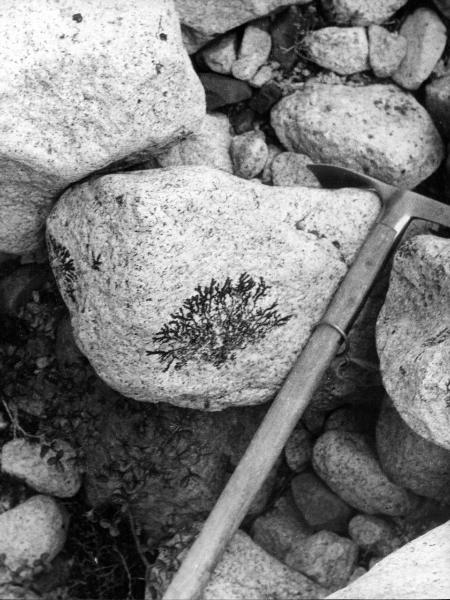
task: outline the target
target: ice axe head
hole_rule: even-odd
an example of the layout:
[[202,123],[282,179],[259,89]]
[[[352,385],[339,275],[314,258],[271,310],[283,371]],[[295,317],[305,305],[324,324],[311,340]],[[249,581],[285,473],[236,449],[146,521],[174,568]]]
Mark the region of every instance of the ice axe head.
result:
[[378,220],[401,233],[412,219],[422,219],[450,228],[450,206],[412,191],[396,187],[369,176],[349,169],[327,164],[311,164],[307,166],[316,177],[324,188],[334,189],[348,187],[364,188],[376,192],[383,204],[383,210]]

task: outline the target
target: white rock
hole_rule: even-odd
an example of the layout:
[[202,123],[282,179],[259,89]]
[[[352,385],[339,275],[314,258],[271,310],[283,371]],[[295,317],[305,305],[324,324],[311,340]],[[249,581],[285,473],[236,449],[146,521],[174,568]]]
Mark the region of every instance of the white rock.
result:
[[351,23],[357,25],[368,25],[374,23],[381,23],[385,21],[395,13],[400,8],[406,4],[407,0],[322,0],[322,4],[330,14],[334,22],[341,24]]
[[417,433],[428,440],[450,450],[450,413],[449,409],[450,395],[450,240],[431,235],[421,235],[404,242],[395,255],[389,290],[377,324],[377,344],[383,383],[398,412],[407,424]]
[[265,64],[269,57],[271,48],[271,37],[268,28],[268,23],[264,20],[250,24],[246,28],[242,40],[237,59],[232,66],[231,71],[233,76],[237,79],[248,81],[254,77],[260,67]]
[[307,165],[313,162],[310,157],[304,154],[289,152],[282,152],[275,157],[271,166],[273,186],[292,186],[321,187],[319,181],[307,167]]
[[228,117],[221,113],[215,113],[206,115],[200,129],[197,133],[191,135],[184,140],[173,146],[168,150],[156,156],[160,166],[165,167],[187,165],[205,165],[226,171],[232,173],[233,169],[230,153],[230,147],[232,139],[230,131],[231,126]]
[[[188,407],[219,409],[231,404],[256,404],[269,400],[279,388],[330,299],[376,216],[380,206],[375,195],[367,191],[269,187],[202,166],[161,169],[104,176],[72,188],[62,196],[46,223],[52,266],[71,315],[76,341],[102,379],[126,395],[144,401],[163,401]],[[182,323],[180,308],[190,298],[193,312],[191,326],[198,317],[215,326],[214,337],[198,325],[194,327],[200,336],[196,341]],[[257,328],[252,310],[265,310],[276,301],[277,318],[266,316],[266,328]],[[226,303],[235,301],[233,324],[224,323]],[[230,327],[244,328],[242,335],[228,331]],[[291,315],[288,328],[279,320]],[[210,296],[218,302],[217,308],[210,307]],[[181,335],[180,342],[174,342],[172,336]]]
[[45,219],[55,198],[67,185],[133,153],[142,158],[197,129],[204,114],[204,91],[182,46],[180,31],[172,0],[132,0],[120,6],[111,0],[100,3],[80,0],[76,7],[68,0],[31,0],[25,4],[11,0],[3,0],[0,24],[2,77],[0,100],[0,127],[2,131],[0,146],[0,250],[12,253],[24,253],[35,249],[42,238]]
[[[14,439],[3,445],[1,453],[1,468],[3,472],[23,480],[31,487],[38,492],[53,495],[59,497],[71,497],[77,493],[81,485],[81,476],[75,465],[76,454],[73,448],[66,442],[62,440],[55,440],[54,446],[41,456],[42,445],[38,443],[33,443],[25,439]],[[54,463],[58,451],[63,453],[60,459]]]
[[212,43],[202,51],[202,56],[207,66],[213,71],[220,74],[227,74],[231,73],[231,68],[233,64],[237,59],[237,36],[236,32],[231,32]]
[[443,156],[443,146],[442,141],[429,115],[411,94],[402,91],[394,85],[377,84],[360,87],[316,83],[305,85],[301,90],[284,98],[272,109],[271,122],[279,139],[288,150],[308,154],[314,162],[325,162],[361,171],[387,182],[404,187],[414,187],[438,168]]
[[392,76],[393,80],[404,88],[412,90],[418,89],[423,82],[428,78],[442,54],[446,45],[447,39],[446,27],[436,12],[426,7],[421,7],[408,16],[400,29],[400,34],[407,39],[407,52],[405,57],[398,69]]
[[402,547],[379,562],[367,573],[351,584],[327,597],[334,600],[353,599],[357,600],[366,599],[384,599],[388,600],[392,598],[413,599],[432,598],[444,600],[448,598],[450,586],[450,571],[449,567],[450,545],[450,520],[448,522],[432,530]]
[[234,174],[245,179],[250,179],[255,177],[263,170],[268,158],[268,148],[264,138],[264,134],[255,131],[251,131],[233,137],[230,148]]
[[[65,514],[52,497],[41,495],[36,495],[12,509],[0,514],[0,554],[6,554],[5,564],[10,570],[15,570],[25,565],[31,566],[35,560],[40,559],[44,553],[50,562],[57,555],[64,546],[67,531],[67,519]],[[2,582],[8,581],[8,574],[1,573]]]
[[388,77],[397,70],[406,54],[407,48],[407,39],[397,33],[392,33],[383,27],[376,25],[372,25],[368,28],[369,46],[369,59],[371,68],[376,76],[382,78]]
[[348,75],[369,69],[369,48],[366,30],[364,27],[326,27],[308,33],[304,38],[303,43],[309,59],[318,65],[342,75]]

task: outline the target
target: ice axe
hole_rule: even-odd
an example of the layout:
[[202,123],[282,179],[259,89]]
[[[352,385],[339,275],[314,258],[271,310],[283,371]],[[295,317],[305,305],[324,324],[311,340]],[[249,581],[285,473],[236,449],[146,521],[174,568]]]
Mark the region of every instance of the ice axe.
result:
[[325,188],[357,187],[369,189],[377,193],[382,203],[382,209],[377,220],[334,296],[321,320],[316,326],[251,442],[206,521],[202,529],[164,595],[163,600],[195,600],[199,598],[224,550],[246,514],[251,503],[277,459],[296,424],[311,399],[331,361],[342,343],[347,341],[347,334],[387,258],[407,226],[412,219],[422,219],[450,228],[450,206],[441,203],[414,192],[396,187],[347,169],[324,164],[315,164],[308,167]]

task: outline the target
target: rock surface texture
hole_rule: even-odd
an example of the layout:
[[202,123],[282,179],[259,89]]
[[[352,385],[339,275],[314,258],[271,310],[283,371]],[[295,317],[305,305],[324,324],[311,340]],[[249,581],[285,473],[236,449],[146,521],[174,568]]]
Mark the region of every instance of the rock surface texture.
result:
[[312,32],[306,35],[303,42],[307,55],[310,60],[323,67],[343,75],[348,75],[369,69],[369,48],[367,34],[364,27],[325,27]]
[[151,402],[167,402],[187,407],[216,410],[231,405],[258,404],[271,398],[279,388],[378,213],[379,203],[372,193],[359,190],[326,190],[268,187],[204,167],[181,167],[104,176],[76,187],[64,194],[48,220],[48,242],[52,266],[71,316],[76,341],[102,379],[128,397]]
[[2,92],[0,102],[0,127],[2,131],[0,150],[1,177],[0,213],[0,250],[11,253],[23,253],[35,249],[42,238],[45,219],[55,198],[67,185],[132,154],[140,154],[141,159],[196,129],[204,115],[204,93],[182,46],[177,16],[171,0],[153,2],[134,0],[120,6],[111,0],[99,4],[81,0],[75,8],[68,0],[31,0],[25,4],[4,0],[0,22],[2,78]]
[[370,65],[374,73],[378,77],[383,78],[391,76],[398,68],[406,55],[407,47],[407,39],[397,33],[392,33],[383,27],[377,25],[373,25],[368,28],[369,48],[369,55]]
[[377,343],[384,386],[400,415],[415,432],[431,442],[450,450],[450,268],[450,240],[431,235],[419,235],[403,243],[395,255],[389,290],[377,324]]
[[272,110],[271,121],[279,139],[288,150],[307,154],[313,161],[330,163],[364,172],[386,182],[410,188],[415,186],[437,169],[443,158],[443,146],[442,141],[429,115],[413,96],[393,85],[374,84],[361,87],[354,87],[338,84],[308,83],[300,90],[282,99]]
[[336,23],[342,24],[369,25],[373,23],[381,23],[385,21],[395,13],[399,9],[406,4],[407,0],[322,0],[323,6]]

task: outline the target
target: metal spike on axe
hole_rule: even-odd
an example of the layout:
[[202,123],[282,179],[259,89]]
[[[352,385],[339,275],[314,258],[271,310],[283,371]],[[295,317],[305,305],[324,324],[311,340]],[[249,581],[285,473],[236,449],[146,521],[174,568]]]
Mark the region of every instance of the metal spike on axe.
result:
[[325,188],[357,187],[370,189],[376,192],[380,198],[383,206],[377,221],[366,239],[321,320],[315,328],[245,453],[228,482],[181,566],[164,595],[163,600],[195,600],[199,598],[227,544],[241,523],[253,499],[276,461],[293,429],[304,411],[341,343],[347,341],[347,334],[366,298],[376,277],[396,243],[412,219],[422,219],[450,228],[450,207],[414,192],[398,188],[350,170],[325,164],[307,166]]

